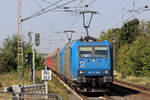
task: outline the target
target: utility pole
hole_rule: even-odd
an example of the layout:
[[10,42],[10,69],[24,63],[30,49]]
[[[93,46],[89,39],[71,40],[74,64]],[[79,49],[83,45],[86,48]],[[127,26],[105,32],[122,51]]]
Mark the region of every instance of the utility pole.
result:
[[20,80],[22,87],[24,85],[23,82],[23,51],[22,38],[22,21],[21,23],[22,15],[22,0],[18,0],[18,63],[19,77],[19,82]]
[[35,84],[35,51],[34,46],[32,50],[33,54],[33,61],[32,59],[33,63],[33,84]]
[[113,52],[113,71],[115,71],[116,65],[116,55],[115,50],[116,50],[115,46],[116,40],[116,34],[114,30],[112,36],[112,40]]

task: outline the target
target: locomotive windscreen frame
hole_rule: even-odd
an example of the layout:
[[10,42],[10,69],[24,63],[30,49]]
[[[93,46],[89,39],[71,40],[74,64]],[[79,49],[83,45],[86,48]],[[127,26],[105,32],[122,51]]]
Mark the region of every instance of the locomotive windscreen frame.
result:
[[80,46],[78,47],[79,53],[79,57],[82,58],[92,57],[93,58],[97,57],[102,58],[107,58],[108,56],[108,46],[89,46],[85,45],[87,46]]

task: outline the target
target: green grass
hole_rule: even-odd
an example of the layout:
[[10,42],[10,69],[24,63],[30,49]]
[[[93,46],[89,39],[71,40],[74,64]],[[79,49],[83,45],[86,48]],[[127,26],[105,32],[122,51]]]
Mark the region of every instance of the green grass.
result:
[[67,100],[68,96],[68,94],[71,92],[61,83],[60,83],[58,79],[54,76],[52,76],[52,80],[50,81],[49,82],[49,93],[55,93],[60,94],[63,98],[63,100]]
[[[15,84],[21,84],[19,80],[19,73],[14,71],[13,71],[9,73],[6,73],[0,74],[0,83],[1,83],[3,87],[0,88],[0,91],[3,91],[3,88],[9,86],[11,86]],[[29,81],[29,77],[30,77],[29,71],[25,70],[24,81],[24,85],[31,84]]]
[[119,80],[120,80],[131,83],[139,85],[144,86],[148,88],[150,88],[150,77],[139,77],[129,76],[125,78],[121,78],[121,76],[118,72],[117,75],[115,78]]
[[[52,80],[48,81],[49,87],[48,86],[49,90],[48,92],[51,93],[55,93],[60,95],[63,99],[63,100],[67,100],[68,96],[68,95],[70,92],[64,85],[60,83],[58,79],[54,76],[52,76]],[[7,86],[11,86],[17,84],[19,84],[20,80],[19,82],[19,73],[17,72],[9,72],[11,73],[6,73],[0,74],[0,83],[1,83],[3,87],[0,87],[0,91],[3,91],[3,88]],[[27,68],[24,73],[24,85],[28,85],[32,84],[32,82],[31,84],[29,80],[30,76],[30,72]],[[41,80],[41,71],[36,71],[36,83],[40,84],[44,82]]]

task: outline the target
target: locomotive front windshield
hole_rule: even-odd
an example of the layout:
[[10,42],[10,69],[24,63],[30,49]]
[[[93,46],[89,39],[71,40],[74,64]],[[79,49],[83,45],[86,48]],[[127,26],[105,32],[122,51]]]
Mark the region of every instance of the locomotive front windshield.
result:
[[85,46],[83,47],[79,47],[79,57],[82,57],[80,58],[85,57],[99,57],[106,58],[107,56],[108,51],[107,48],[108,50],[107,46]]
[[91,47],[81,47],[79,48],[80,56],[81,57],[92,57],[93,55],[93,48]]
[[107,47],[94,47],[95,55],[97,57],[101,57],[106,58],[107,56],[107,51],[108,53]]

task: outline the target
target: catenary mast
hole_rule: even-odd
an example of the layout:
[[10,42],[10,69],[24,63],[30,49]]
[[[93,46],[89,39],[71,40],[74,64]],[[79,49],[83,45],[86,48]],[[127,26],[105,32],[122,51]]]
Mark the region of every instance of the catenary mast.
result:
[[22,38],[22,21],[21,23],[22,15],[22,0],[18,0],[18,36],[17,34],[18,38],[17,41],[18,39],[18,63],[19,77],[19,82],[20,80],[19,84],[21,81],[21,85],[23,85],[23,51]]

